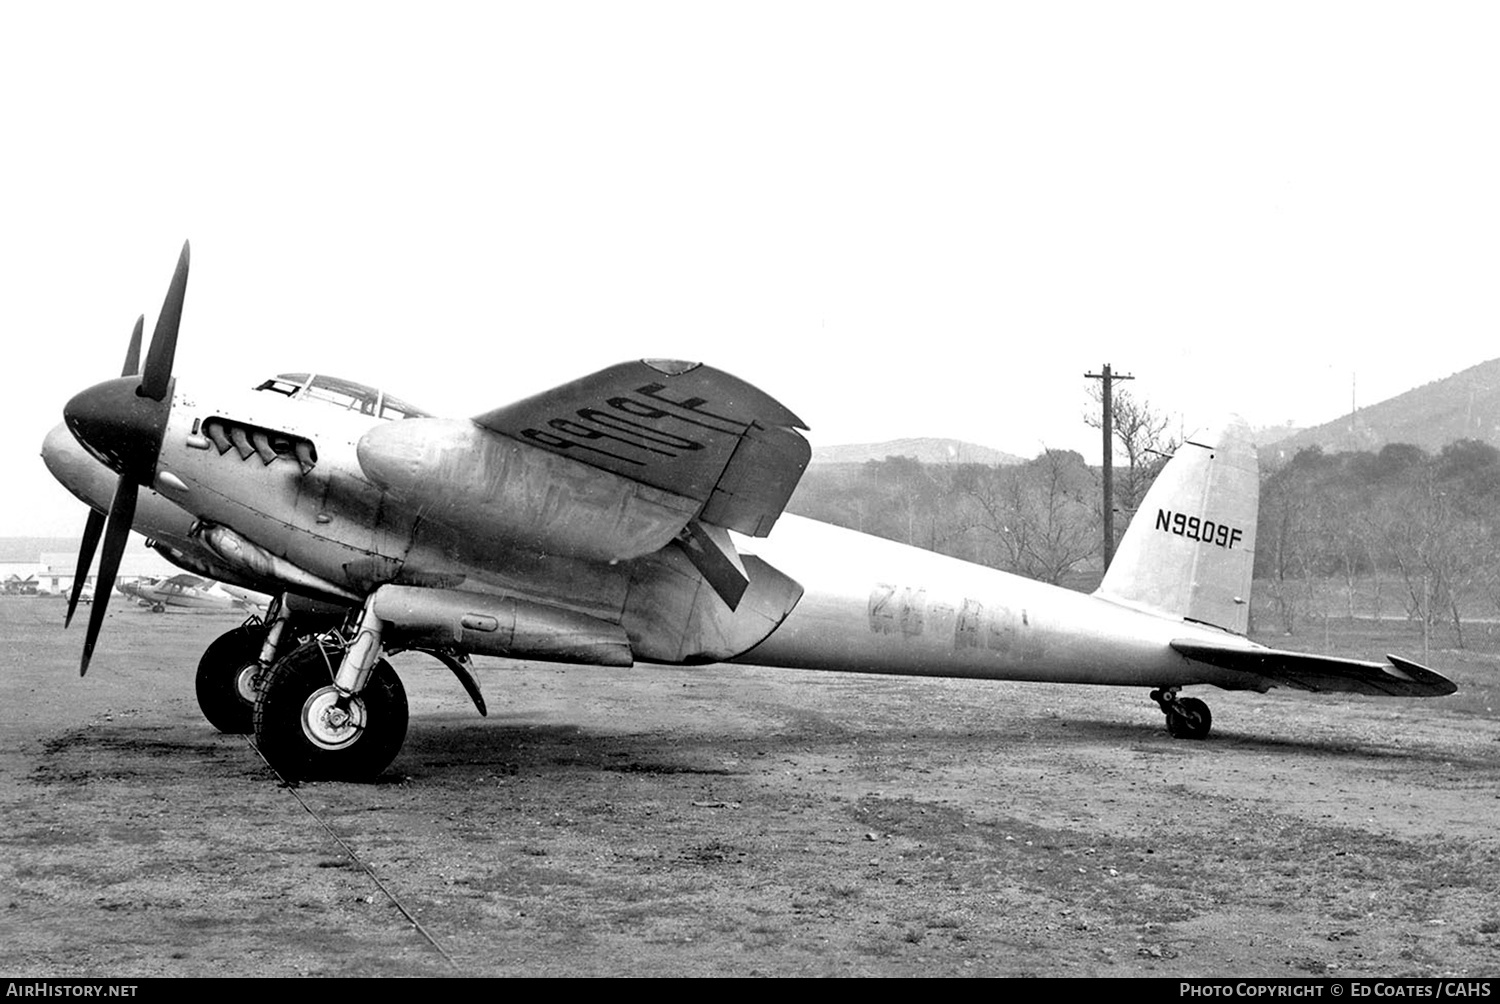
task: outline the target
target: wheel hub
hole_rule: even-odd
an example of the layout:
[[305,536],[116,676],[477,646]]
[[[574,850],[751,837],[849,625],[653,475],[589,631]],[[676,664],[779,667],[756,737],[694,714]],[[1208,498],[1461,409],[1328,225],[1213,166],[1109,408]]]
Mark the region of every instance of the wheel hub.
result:
[[255,678],[259,668],[258,663],[250,662],[239,669],[235,676],[234,684],[237,695],[244,703],[253,707],[256,700]]
[[304,704],[301,720],[303,733],[310,742],[323,749],[334,750],[345,748],[358,740],[366,725],[365,703],[357,696],[345,698],[334,686],[326,686],[312,693]]

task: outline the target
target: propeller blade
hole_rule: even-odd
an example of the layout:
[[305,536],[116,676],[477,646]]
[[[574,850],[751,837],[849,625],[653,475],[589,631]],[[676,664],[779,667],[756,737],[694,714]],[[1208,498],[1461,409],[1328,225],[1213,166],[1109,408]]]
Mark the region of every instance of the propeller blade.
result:
[[65,628],[70,625],[100,538],[105,526],[105,515],[90,508],[79,553],[77,566],[65,618]]
[[190,252],[189,243],[185,241],[179,260],[153,334],[141,379],[139,394],[159,402],[165,398],[169,388],[189,268]]
[[[138,484],[150,484],[172,402],[166,400],[172,386],[172,371],[190,263],[190,245],[185,241],[147,352],[144,368],[139,365],[144,316],[137,320],[130,339],[120,380],[103,382],[73,397],[63,411],[69,429],[94,455],[120,474],[106,523],[97,513],[90,513],[67,615],[70,622],[103,527],[103,550],[80,666],[80,676],[85,676],[96,645],[112,589],[132,526],[138,497]],[[130,381],[139,372],[139,380]]]
[[144,318],[143,314],[137,321],[133,330],[128,347],[124,365],[121,374],[122,378],[139,374],[140,355]]
[[99,572],[87,630],[80,669],[80,676],[85,675],[101,628],[108,600],[132,526],[138,491],[137,484],[122,476],[116,488],[105,532]]

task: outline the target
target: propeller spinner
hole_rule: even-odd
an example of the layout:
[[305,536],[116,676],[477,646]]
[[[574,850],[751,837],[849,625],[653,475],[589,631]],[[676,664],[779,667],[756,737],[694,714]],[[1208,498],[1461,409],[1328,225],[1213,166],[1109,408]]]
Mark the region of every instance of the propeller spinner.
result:
[[107,518],[92,510],[86,524],[65,623],[70,623],[87,573],[102,533],[104,543],[79,673],[86,674],[134,518],[139,487],[151,485],[171,405],[172,369],[190,261],[190,245],[185,242],[149,347],[143,371],[137,375],[144,317],[136,322],[121,377],[95,385],[72,398],[64,408],[65,424],[81,444],[93,455],[120,475]]

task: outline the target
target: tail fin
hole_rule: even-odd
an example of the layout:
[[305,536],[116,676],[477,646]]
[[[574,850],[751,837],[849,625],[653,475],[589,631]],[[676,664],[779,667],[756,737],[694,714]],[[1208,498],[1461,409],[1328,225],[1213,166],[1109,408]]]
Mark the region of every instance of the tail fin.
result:
[[1236,418],[1215,436],[1184,443],[1160,473],[1138,509],[1095,595],[1137,607],[1242,633],[1247,629],[1256,529],[1259,483],[1257,456],[1245,423]]

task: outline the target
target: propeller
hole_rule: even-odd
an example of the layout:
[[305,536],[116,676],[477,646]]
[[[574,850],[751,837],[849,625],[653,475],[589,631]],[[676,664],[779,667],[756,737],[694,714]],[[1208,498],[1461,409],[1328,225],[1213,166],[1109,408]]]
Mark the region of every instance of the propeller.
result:
[[[100,538],[105,525],[106,514],[90,508],[85,527],[65,618],[65,628],[70,625]],[[143,314],[135,324],[129,343],[121,376],[126,377],[137,375],[139,369],[139,360],[144,320]]]
[[103,549],[80,667],[80,676],[86,674],[133,521],[139,488],[152,483],[171,406],[172,370],[189,268],[190,248],[185,242],[155,327],[143,370],[137,375],[144,318],[138,320],[129,344],[122,377],[95,385],[72,398],[64,408],[65,422],[72,433],[90,453],[120,475],[107,518],[92,510],[86,525],[67,616],[70,623],[89,566],[102,534]]

